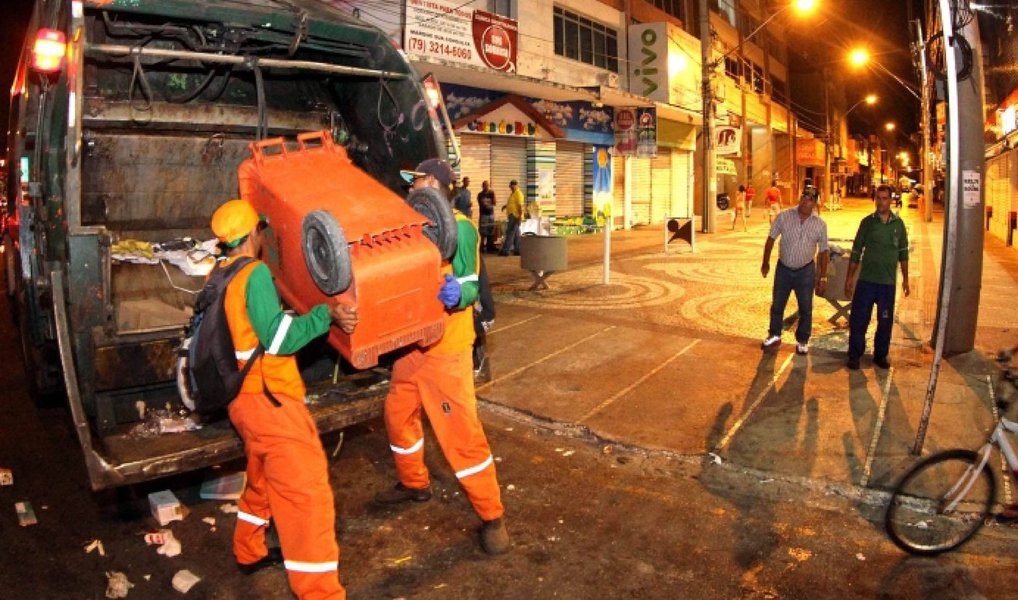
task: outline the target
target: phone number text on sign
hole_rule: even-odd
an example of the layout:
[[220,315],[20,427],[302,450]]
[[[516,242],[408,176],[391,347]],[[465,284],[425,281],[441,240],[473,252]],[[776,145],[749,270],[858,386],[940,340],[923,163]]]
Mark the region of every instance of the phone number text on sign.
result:
[[446,43],[429,40],[414,36],[409,36],[407,42],[407,47],[410,52],[451,57],[463,60],[471,60],[473,56],[472,49]]

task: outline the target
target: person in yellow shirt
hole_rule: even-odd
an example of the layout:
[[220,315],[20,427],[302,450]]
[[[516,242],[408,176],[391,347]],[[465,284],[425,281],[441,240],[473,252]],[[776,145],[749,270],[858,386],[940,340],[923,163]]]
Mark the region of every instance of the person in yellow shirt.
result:
[[524,204],[525,199],[523,193],[519,188],[516,179],[510,182],[510,195],[503,209],[507,214],[508,221],[505,236],[501,250],[499,254],[502,256],[507,256],[511,253],[515,255],[519,255],[520,224],[522,220]]

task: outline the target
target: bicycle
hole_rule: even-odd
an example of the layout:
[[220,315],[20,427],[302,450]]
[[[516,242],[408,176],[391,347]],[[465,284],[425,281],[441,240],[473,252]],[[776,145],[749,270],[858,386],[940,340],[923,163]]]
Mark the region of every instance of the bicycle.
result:
[[997,482],[989,462],[993,447],[997,445],[1013,473],[1018,474],[1018,455],[1005,433],[1018,434],[1018,423],[1002,416],[1010,403],[1002,397],[1005,382],[1018,387],[1018,372],[1008,367],[1013,351],[1003,351],[996,357],[1000,371],[994,390],[995,402],[1000,416],[987,442],[977,451],[962,449],[947,450],[927,457],[910,469],[894,487],[885,516],[885,529],[891,540],[901,549],[916,555],[933,556],[959,548],[980,530],[992,512],[996,498]]

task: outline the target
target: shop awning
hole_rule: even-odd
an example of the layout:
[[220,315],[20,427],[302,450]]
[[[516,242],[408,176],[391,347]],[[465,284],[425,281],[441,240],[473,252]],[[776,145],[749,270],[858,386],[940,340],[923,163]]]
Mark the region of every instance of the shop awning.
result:
[[522,96],[557,101],[581,100],[594,103],[599,101],[597,95],[590,89],[568,86],[530,77],[499,72],[483,68],[460,64],[454,65],[411,58],[411,63],[422,76],[432,73],[440,83],[447,82],[479,88],[499,91]]

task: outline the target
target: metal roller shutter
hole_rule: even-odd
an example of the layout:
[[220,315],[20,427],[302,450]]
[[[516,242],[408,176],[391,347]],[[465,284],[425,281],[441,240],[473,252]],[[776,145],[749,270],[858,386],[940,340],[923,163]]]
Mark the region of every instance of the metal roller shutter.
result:
[[619,225],[623,224],[625,199],[625,158],[613,152],[612,157],[613,197],[612,213],[613,223]]
[[671,173],[672,166],[671,153],[668,148],[659,148],[658,155],[650,160],[651,166],[651,193],[650,222],[655,223],[663,222],[671,207],[672,188]]
[[[491,189],[495,192],[497,207],[504,206],[510,194],[509,185],[510,180],[516,180],[525,195],[527,191],[527,140],[520,138],[490,136]],[[502,214],[496,210],[496,215]]]
[[650,212],[652,193],[652,178],[651,159],[647,158],[631,157],[633,178],[632,189],[632,221],[634,225],[650,223]]
[[461,176],[470,178],[471,183],[470,188],[475,196],[480,191],[482,181],[491,181],[491,150],[488,136],[473,134],[462,134],[460,142],[460,150],[462,154],[462,159],[460,167]]
[[556,145],[556,162],[555,179],[556,201],[556,215],[566,217],[583,216],[585,146],[581,143],[558,141]]
[[693,176],[691,154],[686,151],[672,150],[672,165],[671,169],[672,179],[672,202],[667,216],[689,218],[692,207],[692,188]]

